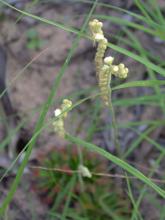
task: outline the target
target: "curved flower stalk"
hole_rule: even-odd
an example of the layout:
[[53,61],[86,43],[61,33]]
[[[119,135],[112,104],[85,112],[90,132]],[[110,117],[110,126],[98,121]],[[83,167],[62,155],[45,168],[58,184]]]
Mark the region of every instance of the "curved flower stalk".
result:
[[114,58],[110,56],[104,58],[105,52],[107,48],[108,42],[106,38],[105,39],[104,34],[102,30],[103,25],[102,22],[101,22],[96,19],[93,19],[95,20],[89,22],[89,27],[92,34],[92,37],[93,41],[98,43],[97,49],[95,57],[96,75],[98,79],[98,82],[102,97],[103,101],[105,105],[109,106],[111,101],[111,91],[110,87],[111,77],[113,75],[120,78],[126,78],[128,73],[128,70],[122,62],[118,65],[113,65]]
[[[53,124],[54,130],[61,138],[65,138],[66,131],[65,130],[64,124],[64,120],[68,115],[68,109],[72,107],[72,102],[70,100],[66,99],[64,99],[62,103],[60,108],[58,108],[54,111],[54,115],[56,119],[52,124]],[[92,176],[92,175],[87,167],[83,165],[82,156],[81,150],[79,148],[80,163],[78,167],[79,174],[83,177],[86,177],[91,178]],[[80,178],[81,190],[84,191],[84,185],[82,180]],[[59,118],[56,118],[57,117]]]
[[64,99],[62,103],[61,108],[57,108],[54,112],[54,116],[59,118],[55,120],[57,121],[54,121],[53,124],[54,130],[60,137],[64,138],[65,136],[65,132],[66,134],[64,126],[64,120],[67,116],[68,114],[68,110],[66,109],[68,109],[72,106],[72,102],[70,100],[66,99]]
[[103,25],[104,24],[96,19],[95,19],[89,22],[89,26],[92,36],[93,41],[97,43],[97,49],[95,57],[95,61],[96,75],[98,80],[98,84],[100,89],[102,99],[105,105],[109,107],[111,111],[112,117],[112,124],[114,131],[114,143],[119,154],[121,154],[118,139],[118,132],[116,124],[115,114],[112,103],[111,96],[111,89],[110,85],[112,76],[113,75],[120,78],[126,78],[129,72],[127,67],[122,63],[121,62],[118,66],[113,64],[114,60],[114,57],[109,56],[104,58],[106,49],[107,49],[108,41],[105,37],[102,29]]

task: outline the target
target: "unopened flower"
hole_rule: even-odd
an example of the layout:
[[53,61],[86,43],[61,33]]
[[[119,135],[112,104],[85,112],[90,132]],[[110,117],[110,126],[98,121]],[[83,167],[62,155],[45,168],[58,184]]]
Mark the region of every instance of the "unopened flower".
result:
[[66,118],[68,113],[67,109],[69,109],[72,105],[72,101],[68,100],[69,99],[64,99],[62,104],[61,107],[61,111],[64,112],[63,117]]
[[99,86],[101,94],[101,96],[106,106],[107,105],[109,104],[109,86],[111,79],[110,69],[108,65],[103,65],[103,66],[100,71],[99,78]]
[[64,120],[67,116],[68,112],[68,109],[72,106],[72,102],[70,100],[66,99],[64,99],[62,104],[61,107],[62,108],[58,108],[54,111],[54,115],[56,119],[53,123],[54,130],[60,137],[64,138],[65,136]]
[[78,170],[80,174],[84,177],[86,177],[91,178],[92,176],[91,172],[89,170],[86,166],[82,165],[79,165]]
[[97,41],[97,38],[99,34],[102,38],[103,34],[102,27],[103,27],[103,23],[99,21],[96,19],[93,20],[89,22],[89,27],[92,34],[92,37],[94,41]]

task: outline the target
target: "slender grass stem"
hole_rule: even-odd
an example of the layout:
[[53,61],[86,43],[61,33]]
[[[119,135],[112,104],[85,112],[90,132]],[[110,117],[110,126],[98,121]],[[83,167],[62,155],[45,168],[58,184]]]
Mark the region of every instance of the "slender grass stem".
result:
[[[79,164],[82,165],[83,165],[83,157],[82,148],[79,146],[77,146],[78,155],[79,159]],[[85,190],[85,188],[82,176],[81,174],[78,174],[78,178],[80,183],[80,187],[82,194]]]
[[118,131],[116,119],[114,108],[112,102],[112,91],[110,86],[109,88],[109,98],[110,96],[109,103],[109,108],[111,113],[112,121],[113,135],[112,134],[113,139],[113,143],[119,156],[121,156],[121,152],[120,145],[118,137]]

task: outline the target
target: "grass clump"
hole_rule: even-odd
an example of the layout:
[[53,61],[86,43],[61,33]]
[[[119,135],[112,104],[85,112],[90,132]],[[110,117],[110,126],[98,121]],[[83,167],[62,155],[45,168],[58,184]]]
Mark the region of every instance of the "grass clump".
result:
[[[79,167],[79,157],[78,152],[74,149],[68,148],[68,150],[62,148],[57,155],[53,150],[46,155],[42,156],[40,162],[40,166],[33,167],[34,178],[38,180],[35,186],[35,190],[39,194],[42,201],[47,204],[50,208],[49,216],[56,216],[64,211],[66,203],[68,199],[68,190],[71,191],[71,195],[67,209],[66,216],[64,217],[73,219],[78,218],[84,218],[101,220],[114,219],[126,219],[130,218],[131,214],[131,204],[122,190],[115,186],[115,182],[110,177],[106,176],[107,165],[108,165],[106,160],[93,152],[89,153],[87,150],[83,150],[84,166],[88,168],[92,176],[88,177],[82,176]],[[68,188],[73,180],[72,188]],[[82,182],[84,187],[82,189]],[[102,173],[103,170],[106,173]]]

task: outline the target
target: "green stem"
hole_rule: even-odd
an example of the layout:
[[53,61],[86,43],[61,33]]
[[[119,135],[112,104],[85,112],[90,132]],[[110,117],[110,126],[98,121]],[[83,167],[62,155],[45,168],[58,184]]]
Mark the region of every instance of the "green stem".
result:
[[109,108],[111,113],[112,121],[113,135],[112,134],[113,138],[113,142],[117,152],[119,156],[123,155],[121,153],[120,145],[118,137],[118,131],[116,119],[115,114],[114,108],[112,102],[112,91],[110,86],[109,88],[109,98],[110,96],[109,101]]
[[[83,165],[83,159],[82,148],[79,146],[77,146],[78,153],[79,159],[79,164],[82,165]],[[85,190],[85,188],[82,176],[81,174],[78,174],[78,176],[80,184],[80,187],[82,194]]]

